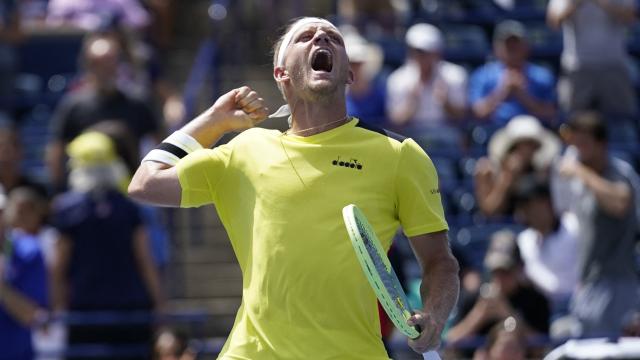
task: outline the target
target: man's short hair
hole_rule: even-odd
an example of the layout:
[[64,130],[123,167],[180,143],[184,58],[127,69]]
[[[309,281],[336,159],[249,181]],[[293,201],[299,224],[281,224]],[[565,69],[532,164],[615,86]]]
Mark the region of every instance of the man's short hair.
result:
[[[280,35],[274,44],[272,48],[272,59],[273,69],[277,68],[278,55],[280,47],[282,44],[286,35],[298,21],[302,19],[302,17],[298,17],[293,19],[285,26]],[[279,82],[276,81],[276,85],[284,98],[284,90]]]
[[596,140],[603,143],[607,141],[608,134],[606,125],[603,121],[601,116],[598,112],[592,111],[584,111],[573,114],[566,123],[569,131],[585,133],[591,136]]

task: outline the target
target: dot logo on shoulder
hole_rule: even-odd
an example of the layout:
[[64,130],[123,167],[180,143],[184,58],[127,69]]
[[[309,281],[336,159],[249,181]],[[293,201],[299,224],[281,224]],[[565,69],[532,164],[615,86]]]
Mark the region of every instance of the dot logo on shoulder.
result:
[[351,158],[349,161],[345,161],[338,157],[338,158],[332,161],[332,165],[337,166],[339,166],[356,170],[362,170],[363,168],[363,164],[361,163],[356,159]]

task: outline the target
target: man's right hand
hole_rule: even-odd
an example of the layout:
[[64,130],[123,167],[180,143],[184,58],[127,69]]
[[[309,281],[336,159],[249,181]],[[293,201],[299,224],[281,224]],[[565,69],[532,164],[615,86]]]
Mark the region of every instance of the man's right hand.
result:
[[267,118],[269,109],[264,105],[264,99],[259,96],[257,92],[246,86],[232,90],[220,97],[207,112],[210,112],[211,117],[220,123],[223,127],[229,131],[236,131],[250,128]]
[[268,110],[264,104],[264,100],[254,91],[248,87],[244,86],[230,91],[219,97],[213,105],[183,127],[181,131],[191,136],[195,139],[204,147],[210,147],[226,133],[232,131],[237,131],[250,128],[267,118]]

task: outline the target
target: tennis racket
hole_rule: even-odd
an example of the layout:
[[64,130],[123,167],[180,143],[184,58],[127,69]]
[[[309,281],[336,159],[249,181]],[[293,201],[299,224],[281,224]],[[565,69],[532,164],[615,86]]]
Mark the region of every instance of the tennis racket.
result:
[[[398,330],[411,339],[419,338],[421,330],[418,326],[414,327],[406,323],[413,313],[403,289],[375,232],[360,209],[352,204],[344,207],[342,211],[345,224],[352,244],[363,271],[385,311]],[[440,360],[439,355],[434,351],[430,351],[423,354],[424,359],[433,360]]]

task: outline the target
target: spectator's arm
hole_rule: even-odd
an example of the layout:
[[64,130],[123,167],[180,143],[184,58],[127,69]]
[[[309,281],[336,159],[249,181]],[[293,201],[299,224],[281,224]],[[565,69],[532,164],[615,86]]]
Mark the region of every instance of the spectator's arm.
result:
[[549,26],[554,29],[559,29],[563,22],[572,16],[580,5],[584,0],[551,0],[548,5],[547,10],[546,19]]
[[482,119],[486,119],[490,117],[500,105],[507,98],[509,94],[507,90],[503,87],[499,86],[486,96],[478,100],[472,104],[472,109],[473,115],[477,118]]
[[635,3],[631,2],[628,4],[621,4],[615,3],[609,0],[596,0],[595,2],[613,18],[618,21],[624,24],[631,24],[637,19]]
[[487,216],[494,216],[503,212],[506,206],[507,198],[509,190],[513,183],[513,178],[512,174],[502,170],[496,179],[489,159],[483,158],[478,161],[474,175],[475,193],[479,208]]
[[52,308],[54,312],[58,312],[66,310],[69,304],[68,277],[68,272],[72,251],[72,243],[70,239],[64,235],[61,234],[55,245],[53,264],[51,272],[51,281],[52,287],[51,291],[52,297]]
[[420,86],[416,86],[416,88],[407,93],[402,99],[399,98],[388,106],[390,122],[397,126],[404,126],[412,119],[413,119],[418,109],[420,102],[420,94],[421,90]]
[[487,302],[482,299],[478,299],[474,306],[471,310],[459,323],[454,326],[447,332],[446,337],[447,342],[454,343],[469,337],[476,335],[481,328],[486,325],[488,318],[489,311]]
[[607,213],[612,216],[619,217],[624,217],[632,204],[633,195],[629,184],[619,181],[610,181],[602,177],[594,171],[580,163],[576,163],[562,165],[560,170],[562,174],[571,175],[579,177],[589,189],[594,192],[597,202],[603,209]]
[[46,146],[45,160],[48,170],[51,183],[54,189],[59,189],[63,188],[65,176],[65,149],[64,151],[65,144],[60,140],[54,140]]
[[148,242],[148,233],[142,225],[135,230],[133,249],[140,273],[156,309],[163,309],[165,302],[158,272],[150,251],[150,246]]
[[33,301],[19,292],[10,285],[1,280],[0,281],[0,306],[6,310],[8,314],[24,326],[29,327],[37,324],[42,321],[43,316],[47,313],[42,309]]

